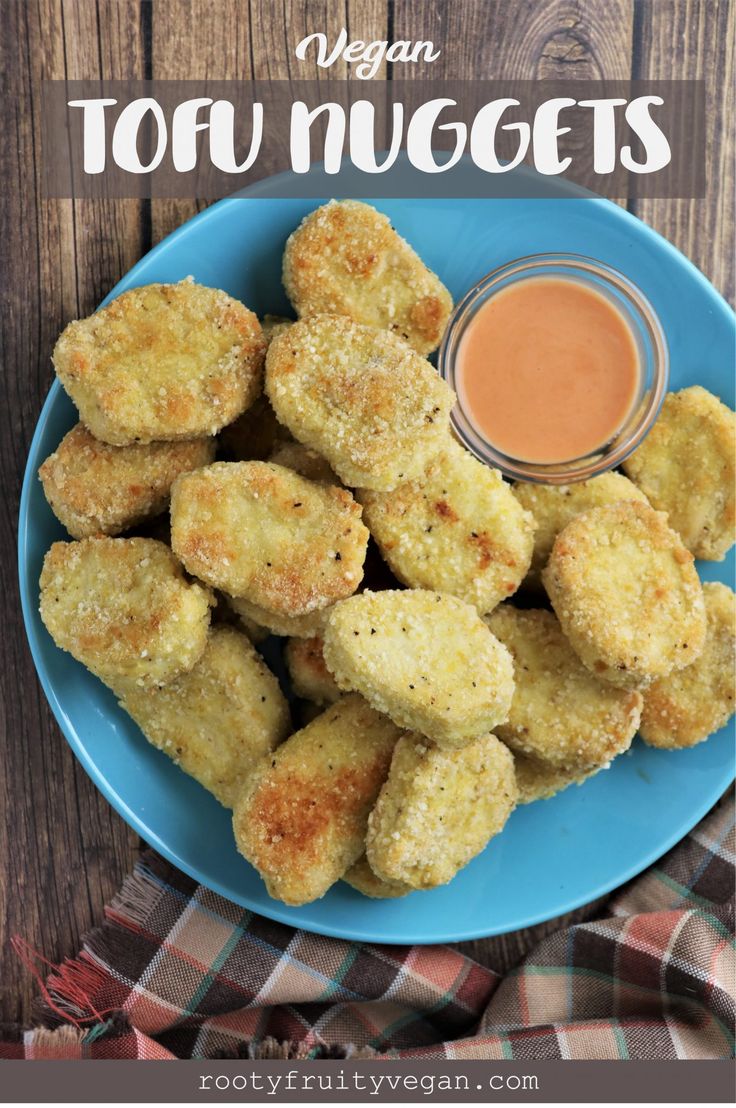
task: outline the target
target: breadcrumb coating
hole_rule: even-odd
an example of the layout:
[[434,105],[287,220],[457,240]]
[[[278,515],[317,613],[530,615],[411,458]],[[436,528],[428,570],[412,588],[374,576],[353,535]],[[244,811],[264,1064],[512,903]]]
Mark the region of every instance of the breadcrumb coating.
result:
[[369,531],[361,523],[361,508],[346,490],[309,481],[290,470],[271,463],[255,461],[236,463],[215,463],[178,479],[173,486],[171,503],[172,547],[189,572],[230,595],[243,598],[274,613],[292,617],[311,613],[353,593],[361,581]]
[[599,765],[628,749],[639,725],[643,699],[637,691],[620,689],[599,679],[582,664],[562,632],[558,621],[552,613],[544,610],[521,610],[506,604],[497,608],[486,621],[493,634],[507,647],[513,657],[515,688],[508,721],[496,727],[496,735],[516,753],[538,758],[560,768],[575,769]]
[[207,439],[173,442],[163,442],[116,447],[96,440],[82,423],[78,423],[64,438],[57,449],[42,464],[38,473],[47,499],[56,516],[75,539],[98,534],[116,535],[150,517],[156,516],[167,508],[172,484],[177,476],[210,463],[214,457],[214,439]]
[[136,722],[147,739],[208,790],[226,807],[233,808],[258,760],[275,748],[290,733],[290,718],[288,706],[277,681],[247,638],[231,627],[221,626],[211,629],[203,655],[192,669],[161,688],[141,688],[133,684],[114,689],[122,707]]
[[445,442],[455,395],[430,364],[403,341],[387,333],[335,315],[319,315],[295,324],[271,343],[266,360],[266,391],[277,416],[298,440],[321,454],[347,486],[389,491],[405,481],[417,477]]
[[641,502],[630,499],[592,509],[574,518],[558,535],[542,578],[563,631],[581,660],[596,675],[622,688],[638,688],[694,662],[703,649],[706,622],[702,588],[691,556],[667,522],[667,517]]
[[642,444],[624,463],[626,473],[646,495],[652,506],[668,514],[670,525],[679,533],[685,546],[699,559],[721,561],[736,540],[736,415],[715,396],[700,386],[693,386],[666,396],[658,418]]
[[406,734],[396,744],[389,774],[370,817],[365,855],[371,868],[382,881],[403,883],[417,889],[428,889],[447,883],[501,831],[516,804],[517,793],[512,754],[493,734],[481,737],[461,749],[442,750],[415,734]]
[[327,705],[333,703],[341,697],[342,693],[328,669],[324,659],[322,636],[316,636],[308,639],[294,637],[289,639],[285,646],[284,657],[291,681],[292,689],[297,696],[321,705]]
[[639,488],[620,473],[610,471],[586,481],[564,486],[540,485],[520,482],[514,485],[513,492],[524,508],[531,513],[535,521],[534,548],[531,565],[525,585],[541,588],[541,574],[547,562],[557,535],[573,518],[587,510],[620,500],[635,499],[646,503],[646,498]]
[[514,688],[512,659],[508,651],[490,632],[473,607],[452,596],[421,590],[363,592],[334,606],[324,633],[324,658],[340,689],[358,691],[378,710],[391,717],[397,724],[424,734],[442,746],[460,746],[485,733],[508,717]]
[[354,889],[364,895],[374,899],[395,899],[406,895],[413,890],[408,886],[400,883],[384,881],[377,877],[370,867],[365,854],[344,874],[343,880]]
[[726,724],[734,713],[734,686],[736,670],[736,597],[731,589],[720,583],[705,583],[703,587],[707,620],[707,631],[703,652],[693,664],[653,683],[645,692],[640,733],[645,742],[652,746],[667,749],[678,749],[693,746],[703,741]]
[[348,316],[356,322],[393,332],[424,356],[439,346],[452,308],[452,299],[448,291],[392,226],[388,217],[367,204],[352,200],[330,202],[309,214],[287,240],[283,263],[283,279],[287,293],[300,318],[325,313]]
[[293,906],[318,900],[363,854],[369,815],[388,772],[394,747],[401,732],[391,721],[377,713],[358,695],[343,698],[298,732],[259,764],[236,805],[233,824],[238,849],[261,874],[271,896]]
[[531,514],[523,509],[498,471],[482,464],[449,436],[442,450],[432,459],[423,475],[389,492],[360,491],[356,494],[364,509],[364,520],[395,576],[407,586],[449,593],[475,606],[482,613],[490,612],[499,602],[514,593],[529,569],[534,539],[534,522]]
[[163,543],[145,538],[113,538],[98,536],[67,543],[55,542],[45,557],[40,583],[40,616],[57,646],[68,652],[109,685],[123,678],[147,686],[165,683],[193,668],[204,652],[214,595],[201,585],[188,582],[177,559]]
[[554,765],[516,752],[514,756],[515,773],[518,790],[518,804],[523,805],[539,800],[548,799],[574,784],[580,785],[600,771],[609,767],[609,762],[584,771],[579,768],[571,769]]
[[336,486],[342,483],[324,458],[315,451],[298,442],[286,442],[277,444],[269,459],[273,463],[289,469],[310,480]]
[[243,623],[247,630],[248,623],[255,623],[267,629],[268,633],[279,636],[308,639],[322,633],[333,606],[316,610],[300,616],[286,616],[270,611],[252,603],[243,598],[227,597],[227,602]]
[[83,422],[98,439],[119,446],[163,440],[191,439],[215,434],[247,408],[261,391],[265,344],[258,318],[241,303],[220,290],[197,285],[190,278],[177,284],[154,284],[127,291],[88,318],[70,323],[57,341],[52,358],[59,380],[78,408]]

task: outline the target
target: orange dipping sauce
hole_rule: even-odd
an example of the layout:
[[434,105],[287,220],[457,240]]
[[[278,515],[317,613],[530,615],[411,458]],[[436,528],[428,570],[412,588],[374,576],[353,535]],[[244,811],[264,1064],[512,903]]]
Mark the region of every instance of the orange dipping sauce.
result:
[[577,280],[560,277],[528,277],[489,297],[469,322],[457,350],[456,385],[462,407],[480,434],[500,452],[519,461],[541,464],[566,462],[592,454],[614,438],[626,421],[639,397],[641,377],[640,357],[636,340],[626,319],[609,298]]

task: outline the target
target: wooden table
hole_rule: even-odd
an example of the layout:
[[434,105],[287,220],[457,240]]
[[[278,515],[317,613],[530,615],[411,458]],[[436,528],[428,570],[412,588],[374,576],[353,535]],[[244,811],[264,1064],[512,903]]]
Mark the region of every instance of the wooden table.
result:
[[[725,0],[389,0],[249,0],[3,0],[7,118],[0,155],[5,190],[2,199],[2,314],[5,403],[0,407],[2,488],[0,585],[3,605],[0,722],[5,736],[0,765],[0,1020],[28,1020],[35,984],[9,948],[9,936],[17,931],[53,961],[72,954],[136,859],[140,841],[91,784],[59,732],[36,679],[21,622],[15,570],[16,525],[20,485],[30,439],[52,376],[49,355],[56,337],[68,319],[87,315],[134,262],[197,209],[195,201],[51,201],[39,199],[38,88],[43,78],[280,78],[319,75],[315,63],[295,63],[293,48],[304,35],[318,29],[334,35],[345,25],[351,39],[430,39],[443,50],[439,61],[414,69],[417,76],[478,78],[705,78],[708,89],[708,197],[698,201],[641,201],[629,206],[684,251],[727,298],[733,298],[733,101],[726,101],[733,77],[733,10]],[[555,921],[529,931],[462,945],[465,950],[498,970],[513,964],[536,939],[559,924]]]

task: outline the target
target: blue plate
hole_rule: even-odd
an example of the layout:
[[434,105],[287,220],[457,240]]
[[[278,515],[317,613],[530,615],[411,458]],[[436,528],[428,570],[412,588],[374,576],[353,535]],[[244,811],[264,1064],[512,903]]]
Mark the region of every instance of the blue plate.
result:
[[[355,940],[397,943],[449,942],[502,933],[536,924],[599,897],[643,870],[688,832],[726,789],[734,772],[732,730],[727,728],[696,749],[674,753],[654,751],[636,739],[632,751],[583,786],[514,812],[504,832],[446,887],[393,901],[371,901],[340,882],[318,903],[291,909],[269,898],[257,874],[235,851],[229,815],[213,798],[150,745],[104,687],[79,664],[55,647],[38,616],[38,581],[43,558],[52,541],[66,537],[47,504],[35,473],[77,418],[71,402],[55,382],[43,409],[31,446],[22,495],[19,526],[19,557],[23,610],[31,649],[43,688],[65,736],[92,779],[127,822],[172,863],[217,892],[268,917],[313,931]],[[458,298],[488,271],[511,259],[537,252],[566,251],[592,255],[620,269],[642,288],[661,318],[670,346],[673,389],[699,382],[733,407],[734,320],[730,309],[701,274],[667,242],[616,205],[596,199],[557,200],[385,200],[377,204]],[[176,281],[190,274],[203,284],[224,288],[259,313],[289,311],[279,277],[284,239],[317,201],[270,199],[268,182],[259,184],[248,198],[221,201],[184,225],[140,261],[109,295],[153,281]],[[704,579],[732,582],[733,552],[725,563],[699,565]]]

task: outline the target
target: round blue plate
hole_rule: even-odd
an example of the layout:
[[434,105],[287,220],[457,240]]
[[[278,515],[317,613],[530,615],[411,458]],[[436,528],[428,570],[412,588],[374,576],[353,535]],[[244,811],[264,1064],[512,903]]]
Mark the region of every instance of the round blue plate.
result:
[[[65,736],[92,779],[125,820],[165,857],[203,884],[250,909],[295,926],[348,939],[394,943],[450,942],[513,931],[559,915],[608,892],[645,868],[687,833],[727,788],[734,769],[732,733],[728,727],[697,748],[675,753],[654,751],[636,739],[632,750],[582,787],[573,787],[551,800],[518,809],[500,835],[446,887],[396,900],[372,901],[339,882],[320,902],[292,909],[268,897],[260,878],[235,850],[229,815],[209,794],[150,745],[104,687],[77,662],[55,647],[38,616],[38,580],[45,551],[65,533],[50,511],[36,475],[38,467],[77,419],[71,402],[55,382],[43,409],[31,446],[22,495],[19,526],[19,557],[23,610],[31,649],[43,688]],[[377,205],[458,298],[490,270],[517,257],[538,252],[566,251],[592,255],[620,269],[644,290],[662,319],[671,350],[672,389],[699,382],[733,407],[734,320],[731,311],[707,281],[676,249],[618,206],[596,199],[518,200],[411,200],[378,201]],[[279,274],[285,238],[317,201],[270,199],[265,181],[246,198],[221,201],[188,222],[141,260],[110,293],[109,300],[127,288],[156,281],[176,281],[190,274],[200,283],[225,289],[258,313],[289,313]],[[732,582],[733,551],[725,563],[700,563],[703,579]]]

